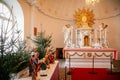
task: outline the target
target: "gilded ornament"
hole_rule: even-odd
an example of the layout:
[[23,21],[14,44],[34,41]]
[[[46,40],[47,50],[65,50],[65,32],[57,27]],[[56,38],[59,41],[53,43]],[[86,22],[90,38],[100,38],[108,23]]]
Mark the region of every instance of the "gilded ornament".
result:
[[94,25],[94,19],[95,21],[94,17],[93,10],[88,9],[90,8],[86,9],[83,8],[82,10],[80,9],[79,8],[76,12],[75,10],[74,19],[75,24],[78,28],[82,28],[84,24],[85,26],[86,24],[90,27],[92,27],[93,23]]
[[87,53],[87,56],[90,57],[92,56],[92,53]]
[[95,56],[99,57],[106,56],[104,57],[108,57],[112,56],[112,53],[109,54],[105,53],[99,54],[95,53]]

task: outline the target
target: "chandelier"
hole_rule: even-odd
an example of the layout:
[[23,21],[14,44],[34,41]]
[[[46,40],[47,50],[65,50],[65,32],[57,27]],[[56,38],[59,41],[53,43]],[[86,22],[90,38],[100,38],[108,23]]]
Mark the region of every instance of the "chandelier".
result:
[[89,5],[93,5],[93,6],[100,1],[98,0],[85,0],[86,4]]

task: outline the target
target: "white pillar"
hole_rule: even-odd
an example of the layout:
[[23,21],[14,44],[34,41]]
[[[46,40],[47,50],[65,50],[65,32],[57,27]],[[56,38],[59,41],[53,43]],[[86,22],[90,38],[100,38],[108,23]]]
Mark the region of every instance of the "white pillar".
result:
[[90,39],[89,45],[91,48],[92,44],[92,35],[93,34],[89,33],[90,35],[90,37],[89,41]]
[[107,46],[107,29],[105,29],[104,37],[105,35],[104,42],[106,48]]
[[99,31],[99,36],[100,40],[99,38],[100,42],[100,47],[102,47],[102,41],[101,43],[102,39],[101,28]]
[[77,38],[78,40],[77,33],[77,28],[75,29],[76,39],[76,48],[78,45],[78,41]]
[[95,29],[95,43],[97,43],[97,29]]
[[70,44],[72,48],[73,40],[73,26],[71,26],[71,42],[70,40],[71,43]]
[[82,31],[80,30],[79,34],[80,32],[79,36],[79,40],[80,38],[79,43],[80,41],[79,46],[80,48],[83,47],[83,40]]

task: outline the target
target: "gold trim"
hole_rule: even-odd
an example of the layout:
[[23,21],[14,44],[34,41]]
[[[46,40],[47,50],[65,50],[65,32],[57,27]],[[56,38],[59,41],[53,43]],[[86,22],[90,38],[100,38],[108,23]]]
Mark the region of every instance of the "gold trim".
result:
[[79,56],[83,56],[85,59],[85,53],[80,54],[76,52],[70,55],[69,53],[66,53],[66,58],[69,58],[69,56],[75,56],[75,55]]
[[105,53],[100,54],[102,55],[95,53],[94,52],[95,56],[99,57],[103,57],[102,56],[108,57],[112,56],[112,53],[111,53],[108,55]]
[[92,57],[92,53],[87,53],[88,58],[89,57]]

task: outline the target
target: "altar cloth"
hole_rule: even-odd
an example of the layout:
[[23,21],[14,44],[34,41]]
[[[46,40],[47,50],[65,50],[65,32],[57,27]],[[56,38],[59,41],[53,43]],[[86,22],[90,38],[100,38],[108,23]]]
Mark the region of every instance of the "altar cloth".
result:
[[118,57],[118,53],[117,49],[109,48],[64,48],[63,51],[63,58],[66,58],[66,52],[78,52],[76,51],[83,52],[113,52],[114,54],[113,55],[113,59],[116,59],[117,61]]
[[[91,68],[93,64],[94,63],[94,67],[97,68],[110,68],[111,64],[111,62],[113,59],[117,60],[118,58],[118,51],[116,49],[110,48],[64,48],[63,51],[63,56],[65,59],[65,64],[68,68],[69,66],[71,67],[86,68]],[[93,61],[94,59],[94,62]]]

